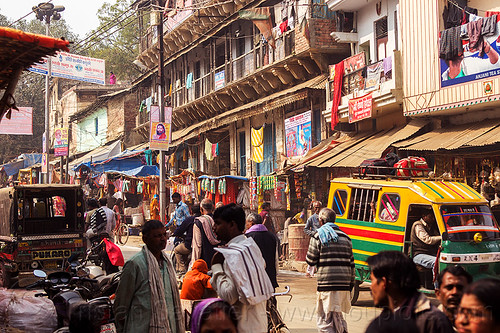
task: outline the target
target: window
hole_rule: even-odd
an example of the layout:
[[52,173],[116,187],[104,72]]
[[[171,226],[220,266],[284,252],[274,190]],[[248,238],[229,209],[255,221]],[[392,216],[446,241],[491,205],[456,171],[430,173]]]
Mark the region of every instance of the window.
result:
[[321,111],[319,110],[314,110],[313,113],[314,129],[313,127],[314,132],[313,147],[317,145],[321,142],[321,122],[322,118]]
[[260,176],[267,175],[273,172],[275,167],[276,138],[276,132],[275,127],[271,124],[266,124],[264,128],[264,149],[263,153],[264,155],[264,159],[262,163],[257,163],[257,175]]
[[383,60],[386,56],[386,45],[388,41],[388,32],[387,17],[382,18],[382,19],[375,21],[375,32],[376,44],[377,50],[376,48],[377,56],[377,61]]
[[483,240],[496,240],[500,239],[500,231],[488,205],[443,205],[440,209],[449,237],[449,241],[465,241],[469,242],[474,240],[475,235],[479,233],[482,235]]
[[335,211],[336,215],[340,216],[344,214],[346,210],[347,204],[347,198],[348,196],[347,191],[343,190],[336,190],[334,194],[333,203],[333,207],[330,207]]
[[379,208],[379,220],[389,222],[396,222],[399,216],[400,204],[400,197],[398,194],[394,194],[384,193],[381,198]]
[[239,143],[240,163],[240,176],[246,177],[246,136],[245,138],[246,133],[244,131],[239,133]]
[[94,121],[95,127],[95,136],[98,136],[99,134],[99,126],[98,117],[96,117]]
[[378,189],[352,188],[351,193],[351,198],[349,210],[348,219],[361,221],[372,222],[374,221],[376,203],[378,199]]

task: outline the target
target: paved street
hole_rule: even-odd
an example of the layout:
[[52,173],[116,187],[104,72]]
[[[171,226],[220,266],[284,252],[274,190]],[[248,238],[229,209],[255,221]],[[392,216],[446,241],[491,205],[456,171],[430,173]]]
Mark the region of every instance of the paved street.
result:
[[[290,286],[292,298],[289,303],[289,297],[285,296],[278,297],[278,306],[283,319],[292,333],[312,333],[317,332],[316,327],[315,311],[316,295],[316,278],[307,278],[301,273],[289,271],[279,271],[278,281],[281,287],[276,292],[284,291],[286,285]],[[374,317],[379,313],[378,309],[374,308],[369,291],[361,291],[357,305],[352,308],[351,313],[344,317],[348,324],[349,332],[364,332],[367,326]],[[122,251],[126,260],[139,250],[143,243],[139,236],[131,236],[125,246],[121,246]]]

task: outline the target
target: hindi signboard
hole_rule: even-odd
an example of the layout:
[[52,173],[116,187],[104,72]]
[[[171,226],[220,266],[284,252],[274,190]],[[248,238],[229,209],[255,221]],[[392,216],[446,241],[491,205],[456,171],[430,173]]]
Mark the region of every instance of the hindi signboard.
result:
[[373,104],[372,93],[368,94],[358,98],[349,100],[349,123],[353,123],[371,117],[372,113],[372,106]]
[[68,156],[68,128],[57,128],[54,132],[54,155],[57,156]]
[[[92,58],[74,54],[63,52],[57,52],[55,56],[51,57],[52,61],[52,65],[51,76],[56,77],[70,79],[86,82],[105,85],[105,60],[101,59]],[[48,71],[48,67],[47,58],[44,58],[42,62],[33,65],[29,70],[36,73],[47,75]]]
[[222,71],[215,73],[214,79],[215,83],[215,90],[217,90],[224,87],[225,85],[225,70],[222,70]]
[[5,116],[1,119],[0,124],[0,134],[21,135],[33,135],[32,126],[33,107],[18,107],[18,111],[13,109],[11,112],[11,118],[7,119]]
[[312,112],[308,110],[307,112],[285,119],[286,150],[287,157],[302,156],[306,154],[310,149],[312,144],[311,131],[311,126]]

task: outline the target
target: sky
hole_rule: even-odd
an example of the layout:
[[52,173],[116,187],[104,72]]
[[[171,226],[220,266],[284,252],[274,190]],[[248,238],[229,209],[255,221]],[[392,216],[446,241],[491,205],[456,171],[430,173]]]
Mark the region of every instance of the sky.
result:
[[[54,0],[51,3],[64,6],[65,10],[61,14],[71,28],[73,32],[77,34],[81,37],[85,37],[85,34],[98,27],[99,23],[97,16],[97,11],[105,2],[114,3],[114,0]],[[45,1],[41,0],[0,0],[0,14],[4,15],[10,20],[16,20],[24,16],[32,11],[32,7]],[[29,20],[35,18],[34,13],[32,13],[24,19]]]

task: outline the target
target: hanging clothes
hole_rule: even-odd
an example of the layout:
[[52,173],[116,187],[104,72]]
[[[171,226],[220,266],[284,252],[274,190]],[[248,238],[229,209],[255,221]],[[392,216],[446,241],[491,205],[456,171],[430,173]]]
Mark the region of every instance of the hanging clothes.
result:
[[333,96],[331,114],[331,127],[334,131],[334,127],[338,124],[339,120],[338,109],[341,99],[341,95],[342,85],[344,73],[344,62],[343,60],[335,65],[334,70],[333,92]]
[[212,155],[214,158],[218,156],[219,154],[219,143],[214,143],[216,144],[212,144]]
[[481,58],[484,54],[484,40],[482,34],[482,32],[483,20],[479,20],[477,21],[469,22],[467,25],[467,33],[469,37],[469,48],[472,49],[476,49],[479,51],[479,55]]
[[465,8],[467,4],[467,0],[451,0],[457,5],[451,4],[451,3],[444,7],[443,13],[442,15],[444,23],[445,29],[461,25],[463,17],[463,12],[464,14],[463,8]]
[[481,19],[483,20],[482,30],[481,31],[483,36],[491,36],[496,34],[497,22],[497,15],[494,15],[489,17]]
[[439,51],[440,58],[444,60],[449,60],[454,59],[458,57],[463,54],[463,47],[461,37],[461,26],[456,26],[458,27],[453,27],[445,30],[441,32],[441,36],[440,40]]
[[257,163],[259,163],[263,162],[264,156],[263,157],[264,145],[263,143],[264,139],[264,127],[263,125],[260,129],[256,129],[252,128],[251,131],[251,144],[253,149],[252,150],[252,160]]
[[205,152],[206,158],[208,161],[212,161],[214,158],[213,154],[212,143],[206,137],[205,144]]
[[137,185],[137,192],[138,194],[142,194],[143,193],[143,189],[144,183],[143,181],[139,181]]
[[153,153],[153,151],[149,149],[148,149],[144,151],[146,163],[146,165],[153,165],[152,157]]

